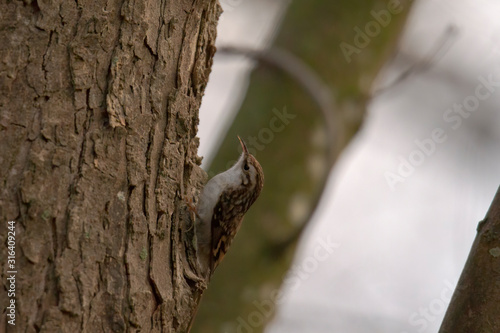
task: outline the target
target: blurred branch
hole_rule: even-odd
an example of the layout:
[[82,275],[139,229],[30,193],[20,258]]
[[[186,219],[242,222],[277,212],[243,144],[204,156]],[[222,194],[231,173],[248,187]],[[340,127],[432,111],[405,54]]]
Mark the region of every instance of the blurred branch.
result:
[[440,329],[438,333],[500,332],[500,317],[498,313],[498,305],[500,298],[500,187],[495,197],[484,220],[478,224],[478,233],[474,242],[468,258]]
[[286,73],[293,79],[298,82],[301,86],[309,95],[317,105],[324,121],[327,135],[327,171],[324,181],[320,182],[321,186],[318,194],[313,203],[313,207],[308,214],[299,228],[293,231],[291,235],[278,244],[273,245],[273,252],[278,255],[285,250],[291,245],[294,244],[307,226],[319,203],[322,194],[327,184],[326,180],[338,154],[345,144],[344,141],[345,135],[341,119],[335,111],[333,98],[330,92],[330,87],[326,85],[315,71],[299,58],[284,49],[274,48],[263,50],[259,50],[242,47],[227,46],[218,48],[218,52],[222,53],[243,55],[250,58],[279,69]]
[[[400,84],[414,74],[418,73],[422,73],[428,70],[446,54],[451,47],[455,40],[455,38],[458,34],[458,28],[453,25],[449,25],[435,44],[432,50],[424,58],[417,61],[399,75],[391,82],[386,86],[373,91],[372,96],[376,96],[382,94]],[[399,53],[403,53],[400,50]]]
[[310,96],[317,105],[324,120],[328,139],[328,166],[332,166],[341,147],[344,137],[340,119],[334,109],[333,97],[330,92],[331,89],[324,83],[314,70],[299,58],[284,49],[274,48],[263,50],[259,50],[242,47],[226,46],[218,48],[218,52],[222,53],[243,55],[250,58],[282,70],[299,83],[302,87]]

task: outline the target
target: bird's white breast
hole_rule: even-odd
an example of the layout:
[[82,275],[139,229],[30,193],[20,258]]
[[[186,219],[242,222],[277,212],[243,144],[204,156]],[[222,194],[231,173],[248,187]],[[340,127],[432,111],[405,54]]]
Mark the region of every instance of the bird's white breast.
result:
[[200,195],[197,207],[197,212],[201,220],[197,227],[198,242],[209,243],[211,234],[210,230],[213,211],[223,191],[230,187],[238,185],[241,181],[241,169],[240,164],[243,160],[241,159],[232,167],[226,171],[215,176],[207,182]]

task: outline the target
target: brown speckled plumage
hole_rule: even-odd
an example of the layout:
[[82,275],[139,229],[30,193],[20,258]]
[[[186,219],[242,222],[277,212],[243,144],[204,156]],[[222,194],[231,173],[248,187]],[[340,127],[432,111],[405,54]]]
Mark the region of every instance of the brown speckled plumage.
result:
[[[259,196],[263,186],[264,178],[262,169],[255,157],[250,154],[245,145],[240,139],[243,150],[242,156],[232,168],[210,180],[205,187],[200,198],[199,210],[201,222],[197,230],[198,239],[202,266],[211,274],[219,264],[227,252],[235,236],[241,225],[244,215]],[[208,231],[210,234],[207,240]]]
[[227,252],[233,240],[241,225],[244,215],[259,196],[263,185],[263,174],[261,166],[252,155],[248,155],[248,163],[253,165],[257,171],[257,175],[255,183],[251,182],[250,175],[245,173],[240,186],[229,188],[222,192],[219,200],[214,209],[212,220],[212,261],[210,267],[211,272],[213,272]]

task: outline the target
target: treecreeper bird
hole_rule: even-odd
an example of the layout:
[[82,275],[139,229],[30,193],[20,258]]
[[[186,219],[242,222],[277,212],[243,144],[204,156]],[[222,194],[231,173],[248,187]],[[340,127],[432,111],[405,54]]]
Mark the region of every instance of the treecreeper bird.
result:
[[237,162],[228,170],[215,176],[207,182],[200,195],[196,210],[198,217],[196,228],[198,251],[198,259],[204,273],[210,276],[226,254],[235,236],[241,225],[244,215],[259,196],[263,186],[264,176],[261,166],[254,156],[250,154],[244,142],[238,136],[243,151]]

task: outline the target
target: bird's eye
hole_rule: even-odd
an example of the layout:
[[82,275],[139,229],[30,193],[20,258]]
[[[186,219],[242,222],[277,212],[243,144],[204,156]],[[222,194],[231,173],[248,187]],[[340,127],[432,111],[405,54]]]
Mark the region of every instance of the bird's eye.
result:
[[249,169],[249,167],[247,163],[245,163],[244,167],[245,168],[243,169],[248,171]]

